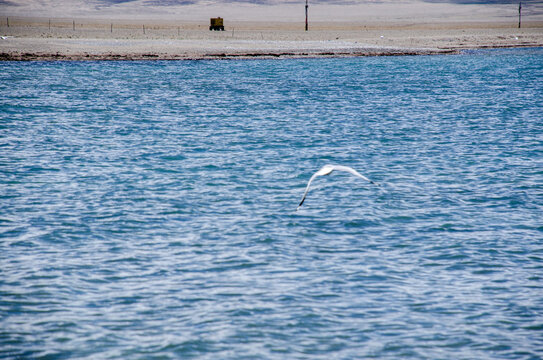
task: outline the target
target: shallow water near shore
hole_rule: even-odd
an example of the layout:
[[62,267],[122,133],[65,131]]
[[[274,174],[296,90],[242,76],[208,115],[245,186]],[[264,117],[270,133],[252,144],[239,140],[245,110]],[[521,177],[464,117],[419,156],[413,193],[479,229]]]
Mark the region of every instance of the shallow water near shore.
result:
[[[473,51],[459,56],[380,57],[374,58],[225,61],[57,62],[0,62],[0,358],[154,359],[192,358],[215,359],[377,358],[382,359],[540,359],[543,353],[543,229],[541,218],[543,211],[543,49]],[[295,210],[311,175],[326,163],[351,166],[379,184],[375,187],[341,171],[316,179],[301,210]]]

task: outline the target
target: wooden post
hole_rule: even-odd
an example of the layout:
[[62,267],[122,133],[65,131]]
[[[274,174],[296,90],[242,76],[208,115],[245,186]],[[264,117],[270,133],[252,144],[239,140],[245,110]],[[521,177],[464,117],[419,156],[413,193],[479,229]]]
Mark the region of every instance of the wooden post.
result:
[[51,19],[49,19],[48,26],[50,32],[51,26]]
[[521,8],[522,10],[521,2],[519,2],[519,22],[518,27],[520,30],[521,26]]
[[142,26],[143,30],[143,34],[145,34],[145,25]]
[[75,20],[73,20],[73,31],[75,31]]
[[308,31],[308,0],[306,0],[305,11],[305,31]]
[[6,18],[7,27],[9,28],[10,27],[9,24],[9,17]]
[[112,24],[111,22],[110,29],[111,34],[112,32]]

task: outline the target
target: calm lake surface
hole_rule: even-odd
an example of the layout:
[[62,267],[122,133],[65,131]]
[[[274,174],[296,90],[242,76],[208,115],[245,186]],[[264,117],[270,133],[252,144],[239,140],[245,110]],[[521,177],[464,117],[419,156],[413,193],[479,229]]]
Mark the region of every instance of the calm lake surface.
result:
[[[226,61],[60,62],[0,63],[0,358],[13,359],[432,359],[542,359],[543,351],[543,49],[477,51],[458,56],[383,57],[375,58]],[[340,171],[316,179],[301,210],[295,211],[311,175],[326,163],[351,166],[381,185],[377,187]]]

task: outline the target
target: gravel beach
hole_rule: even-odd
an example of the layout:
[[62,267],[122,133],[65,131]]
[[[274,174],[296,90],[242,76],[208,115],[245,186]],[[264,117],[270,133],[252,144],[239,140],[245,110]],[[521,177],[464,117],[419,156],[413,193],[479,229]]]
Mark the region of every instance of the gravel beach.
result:
[[[447,54],[469,49],[505,47],[543,47],[543,15],[533,9],[519,29],[513,6],[509,6],[507,16],[503,16],[503,7],[474,7],[462,6],[437,8],[432,12],[414,11],[421,3],[411,3],[410,7],[393,6],[362,12],[359,21],[354,21],[351,15],[355,8],[330,8],[330,19],[326,21],[325,11],[317,6],[308,31],[304,31],[302,19],[289,17],[290,6],[267,8],[273,10],[265,21],[254,21],[266,8],[261,6],[246,9],[246,14],[229,12],[227,8],[215,8],[207,11],[179,12],[158,18],[156,14],[145,17],[124,16],[121,5],[107,13],[89,12],[87,17],[60,18],[39,16],[34,17],[17,15],[7,16],[0,22],[0,60],[24,60],[181,59],[316,57]],[[225,20],[225,31],[209,31],[209,19],[204,13],[230,15]],[[407,10],[412,12],[402,17]],[[472,10],[477,16],[470,16]]]

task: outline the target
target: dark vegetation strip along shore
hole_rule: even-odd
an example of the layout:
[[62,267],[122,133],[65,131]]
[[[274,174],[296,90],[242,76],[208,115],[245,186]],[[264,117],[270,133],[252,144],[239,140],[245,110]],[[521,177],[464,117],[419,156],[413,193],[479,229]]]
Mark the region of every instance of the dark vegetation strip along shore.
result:
[[247,52],[225,53],[191,54],[181,54],[177,55],[148,53],[142,54],[72,54],[50,53],[32,53],[28,52],[22,53],[17,52],[13,53],[4,52],[0,54],[0,61],[48,61],[67,60],[71,61],[118,60],[183,60],[216,59],[242,59],[265,58],[315,58],[348,57],[383,56],[429,55],[448,54],[457,54],[461,51],[454,49],[445,49],[427,50],[407,49],[403,50],[397,49],[391,50],[388,49],[384,50],[341,51],[306,52]]

